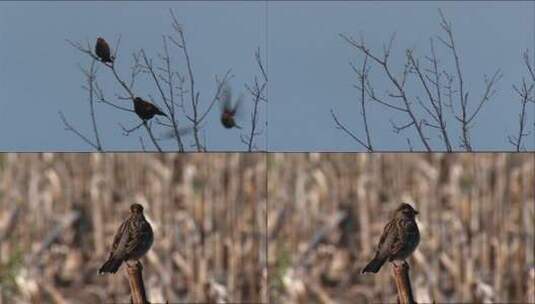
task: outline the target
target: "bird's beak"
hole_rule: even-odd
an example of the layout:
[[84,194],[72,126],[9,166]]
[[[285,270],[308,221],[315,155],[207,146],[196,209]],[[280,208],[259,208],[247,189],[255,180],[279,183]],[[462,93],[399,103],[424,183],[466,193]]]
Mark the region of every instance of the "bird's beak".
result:
[[420,213],[416,210],[414,210],[414,213],[417,215]]

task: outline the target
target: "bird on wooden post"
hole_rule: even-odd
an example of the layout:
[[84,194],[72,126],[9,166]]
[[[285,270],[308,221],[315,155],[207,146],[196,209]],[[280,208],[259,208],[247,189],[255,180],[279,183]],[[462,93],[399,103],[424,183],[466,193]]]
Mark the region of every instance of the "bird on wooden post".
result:
[[363,273],[369,272],[373,273],[377,273],[385,262],[403,261],[411,255],[418,245],[420,240],[420,234],[414,217],[419,213],[410,204],[402,203],[396,210],[394,214],[394,218],[386,225],[382,234],[374,257],[370,263],[366,265],[362,272]]
[[116,273],[123,262],[132,261],[137,261],[148,252],[153,243],[154,238],[151,226],[146,220],[143,214],[143,207],[139,204],[132,204],[130,208],[130,214],[121,224],[114,237],[111,251],[107,261],[102,266],[98,271],[99,274],[110,273]]
[[95,53],[103,63],[113,63],[113,57],[112,59],[110,48],[108,44],[103,38],[99,37],[98,37],[96,42],[95,49]]

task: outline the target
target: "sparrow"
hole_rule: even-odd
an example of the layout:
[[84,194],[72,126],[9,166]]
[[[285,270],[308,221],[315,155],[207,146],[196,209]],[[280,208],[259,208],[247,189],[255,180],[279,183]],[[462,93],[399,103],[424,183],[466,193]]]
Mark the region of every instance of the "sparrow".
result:
[[134,110],[137,115],[143,120],[148,120],[152,118],[156,115],[160,115],[163,116],[168,117],[166,114],[161,111],[158,107],[151,103],[147,101],[146,101],[139,97],[135,97],[133,101],[134,103]]
[[225,84],[222,89],[219,99],[222,103],[221,122],[224,127],[228,129],[235,128],[241,129],[241,127],[236,124],[236,114],[243,98],[241,94],[233,106],[232,99],[232,94],[231,87],[227,84]]
[[151,226],[146,220],[143,214],[143,207],[139,204],[132,204],[130,208],[130,214],[123,222],[116,233],[113,240],[112,249],[107,260],[98,271],[99,274],[110,273],[116,273],[123,262],[128,261],[139,260],[149,250],[153,243],[153,232]]
[[396,210],[394,214],[394,218],[386,225],[380,239],[374,258],[363,268],[362,273],[370,272],[377,273],[386,261],[403,261],[415,250],[419,243],[420,239],[419,231],[414,217],[419,213],[413,207],[403,202]]
[[106,63],[107,62],[112,63],[113,61],[108,43],[102,38],[98,36],[95,47],[95,52],[102,62]]

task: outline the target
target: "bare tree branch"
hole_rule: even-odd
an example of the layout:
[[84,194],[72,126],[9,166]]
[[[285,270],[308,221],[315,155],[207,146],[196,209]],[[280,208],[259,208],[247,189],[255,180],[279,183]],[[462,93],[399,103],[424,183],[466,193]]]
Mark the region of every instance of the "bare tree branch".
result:
[[138,129],[142,126],[143,126],[143,121],[136,126],[132,128],[128,129],[121,124],[119,124],[124,133],[125,136],[129,136],[130,134],[131,133]]
[[70,131],[74,133],[78,136],[84,141],[90,145],[97,150],[100,151],[98,146],[90,140],[80,132],[76,129],[68,122],[63,113],[64,112],[59,111],[58,113],[61,119],[65,126],[65,130]]
[[203,113],[199,107],[200,99],[200,92],[196,91],[195,86],[196,85],[192,66],[192,62],[189,53],[183,28],[172,10],[169,11],[172,19],[172,27],[177,37],[168,36],[169,40],[178,48],[180,49],[186,63],[189,85],[188,93],[190,97],[192,110],[192,115],[185,113],[187,118],[193,125],[193,135],[197,151],[206,151],[206,146],[201,143],[200,135],[201,127],[200,125],[212,109],[216,102],[223,84],[230,79],[230,69],[226,72],[222,80],[216,78],[216,82],[218,83],[216,92],[210,103]]
[[143,125],[147,131],[151,140],[156,148],[157,148],[158,152],[163,152],[152,132],[152,131],[147,121],[145,120],[143,120]]
[[[147,56],[144,50],[141,50],[141,54],[144,62],[143,69],[147,71],[151,76],[161,96],[162,101],[167,109],[176,141],[178,146],[179,152],[184,152],[184,148],[179,130],[179,128],[176,117],[173,88],[173,80],[174,74],[171,68],[171,59],[169,55],[166,39],[164,35],[163,39],[164,51],[165,52],[161,59],[164,61],[164,68],[165,76],[159,77],[151,61]],[[169,92],[169,96],[166,95],[160,80],[167,84]]]
[[[460,58],[454,36],[452,23],[447,20],[443,12],[439,10],[441,30],[445,32],[445,37],[436,37],[447,49],[453,58],[453,68],[456,72],[450,73],[444,69],[439,61],[435,47],[434,39],[430,39],[430,55],[424,56],[425,62],[421,64],[413,49],[407,49],[404,63],[401,72],[401,76],[397,76],[392,69],[390,62],[395,34],[383,47],[383,54],[372,51],[362,37],[358,40],[344,34],[338,34],[341,38],[360,53],[365,59],[370,58],[373,63],[379,66],[394,90],[386,89],[385,97],[378,97],[369,79],[355,86],[358,90],[363,90],[370,99],[392,110],[404,113],[408,116],[408,121],[402,125],[398,125],[391,121],[394,132],[399,133],[404,130],[411,128],[415,128],[419,140],[427,151],[433,151],[427,133],[432,132],[438,132],[438,136],[443,143],[445,150],[449,152],[453,151],[450,131],[447,127],[447,122],[449,117],[456,119],[460,125],[460,147],[468,151],[473,151],[469,130],[474,126],[476,119],[481,112],[484,106],[496,93],[495,87],[502,77],[502,73],[499,69],[490,77],[484,77],[485,88],[479,101],[471,106],[469,102],[469,93],[466,87]],[[406,86],[411,80],[415,80],[418,87],[422,88],[424,96],[414,96],[407,90],[415,86]],[[535,77],[534,70],[530,64],[528,68],[531,76]],[[359,69],[352,65],[353,71],[359,75]],[[529,56],[524,55],[524,61],[529,62]],[[412,73],[416,77],[409,77]],[[453,102],[458,98],[458,103]]]
[[259,82],[257,77],[255,76],[254,80],[254,84],[250,86],[246,84],[245,86],[246,88],[252,96],[253,105],[253,109],[251,115],[251,129],[248,136],[242,137],[242,141],[247,145],[249,152],[252,152],[254,148],[254,140],[255,136],[262,134],[257,132],[257,128],[258,118],[257,119],[259,103],[262,101],[267,101],[264,95],[264,91],[267,86],[267,75],[263,66],[261,59],[260,52],[260,48],[257,48],[255,55],[255,59],[258,67],[261,73],[263,78],[262,83]]
[[78,136],[84,141],[100,152],[104,151],[103,150],[99,134],[97,125],[95,112],[94,107],[94,97],[96,77],[97,68],[96,67],[96,60],[92,60],[89,70],[87,70],[81,67],[80,68],[86,78],[87,85],[86,89],[88,90],[90,111],[90,115],[94,134],[95,142],[92,141],[71,125],[67,120],[64,115],[60,110],[59,114],[61,119],[65,126],[65,129],[74,133]]
[[[434,77],[434,80],[424,74],[420,67],[418,60],[413,55],[413,51],[408,51],[407,54],[411,67],[416,73],[420,82],[424,88],[428,98],[428,100],[432,107],[433,111],[431,111],[418,97],[417,99],[422,107],[433,119],[438,125],[438,129],[440,129],[445,146],[447,151],[451,153],[452,149],[447,130],[443,111],[440,87],[440,76],[441,74],[438,69],[438,61],[434,47],[433,39],[430,39],[431,57],[428,58],[432,65],[432,69],[430,71],[431,76]],[[435,96],[431,91],[431,85],[433,85],[435,89]],[[428,80],[432,84],[428,85]]]
[[369,151],[371,152],[372,151],[370,147],[363,141],[360,139],[339,121],[333,109],[331,109],[331,115],[336,124],[338,129],[340,129],[350,136],[351,137],[357,142]]
[[338,129],[340,129],[350,136],[356,141],[370,152],[372,152],[373,148],[371,140],[370,132],[368,124],[366,108],[366,95],[367,85],[369,87],[371,92],[367,94],[374,97],[370,97],[380,103],[383,101],[378,100],[373,92],[373,88],[369,85],[369,81],[368,76],[370,69],[368,66],[368,56],[365,56],[362,66],[358,68],[352,63],[350,61],[350,66],[356,75],[358,84],[353,86],[359,90],[360,104],[360,111],[363,121],[365,132],[366,138],[366,142],[360,139],[342,124],[337,117],[332,108],[331,111],[331,115],[336,124]]
[[452,26],[451,22],[448,21],[442,11],[443,10],[439,10],[441,21],[440,25],[441,27],[447,35],[446,39],[439,37],[438,38],[441,42],[449,48],[454,59],[458,84],[459,101],[461,113],[457,118],[460,122],[462,131],[461,138],[461,146],[469,152],[473,150],[471,143],[469,131],[471,122],[477,115],[483,106],[492,96],[496,92],[492,89],[501,77],[501,73],[498,69],[490,80],[485,79],[486,89],[478,105],[472,114],[468,114],[468,99],[469,93],[465,90],[464,85],[463,74],[461,68],[461,63],[455,43]]
[[172,25],[175,32],[178,35],[179,41],[172,37],[170,39],[182,52],[185,58],[187,69],[189,77],[189,92],[191,99],[191,104],[193,113],[193,117],[190,119],[193,124],[193,134],[195,142],[196,148],[198,152],[205,151],[205,147],[201,144],[199,136],[199,112],[198,108],[199,98],[199,92],[196,92],[195,87],[195,80],[193,72],[192,65],[189,55],[188,51],[185,37],[182,25],[178,21],[178,20],[171,9],[170,12],[172,19]]
[[[140,73],[133,71],[131,75],[132,79],[129,85],[121,78],[117,71],[115,67],[115,60],[110,64],[102,62],[102,64],[111,70],[115,78],[120,85],[128,95],[128,99],[133,101],[136,96],[133,91],[133,87],[132,87],[135,82],[135,76]],[[101,62],[99,58],[93,53],[90,43],[88,42],[86,48],[79,43],[74,42],[67,40],[70,45],[89,56],[95,61]],[[128,109],[114,104],[108,101],[103,97],[102,91],[97,84],[96,89],[96,93],[100,100],[101,101],[121,110],[135,112]],[[162,151],[159,145],[155,139],[149,126],[145,123],[144,125],[151,140],[158,151]],[[117,57],[117,52],[120,41],[120,36],[119,36],[113,58],[116,59]],[[138,59],[134,53],[134,57],[135,63],[134,68],[138,67]]]
[[523,149],[522,141],[523,137],[527,137],[530,133],[525,130],[525,128],[527,117],[526,109],[529,102],[535,103],[534,93],[535,83],[535,78],[532,73],[533,69],[529,60],[528,50],[524,54],[524,62],[529,73],[532,78],[532,82],[529,86],[525,78],[522,79],[522,84],[520,88],[513,84],[514,91],[519,95],[521,104],[521,109],[519,115],[519,127],[518,132],[516,136],[510,135],[508,137],[508,142],[514,146],[516,151],[519,152]]
[[[430,152],[431,148],[426,137],[425,138],[421,124],[416,123],[418,120],[411,106],[404,88],[406,78],[404,75],[401,82],[392,73],[388,61],[392,48],[392,46],[395,35],[392,35],[389,45],[384,47],[384,54],[382,59],[372,53],[365,43],[363,39],[359,42],[343,34],[339,34],[343,39],[359,51],[371,58],[382,68],[390,81],[399,93],[396,95],[390,94],[391,97],[400,98],[403,102],[403,107],[395,107],[399,110],[407,113],[412,122],[411,126],[414,126],[419,136],[420,140],[428,152]],[[377,99],[374,93],[370,97],[377,102]],[[403,74],[406,75],[406,69]],[[387,103],[381,102],[382,105]]]

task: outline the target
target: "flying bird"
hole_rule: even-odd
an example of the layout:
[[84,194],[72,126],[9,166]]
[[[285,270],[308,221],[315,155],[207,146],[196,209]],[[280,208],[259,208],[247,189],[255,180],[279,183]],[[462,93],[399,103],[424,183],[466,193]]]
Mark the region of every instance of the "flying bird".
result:
[[419,243],[420,239],[419,231],[414,217],[419,213],[408,204],[402,203],[396,210],[394,214],[394,218],[386,225],[382,234],[374,257],[370,263],[362,270],[362,273],[370,272],[377,273],[386,261],[404,261],[415,250]]
[[107,63],[105,62],[113,63],[113,60],[111,54],[110,48],[108,44],[103,38],[99,37],[98,36],[95,47],[95,52],[102,62]]
[[134,110],[137,115],[143,120],[148,120],[152,118],[156,115],[160,115],[163,116],[168,117],[166,114],[161,111],[158,107],[151,103],[142,99],[143,98],[137,97],[133,99],[134,105]]
[[241,94],[234,104],[232,100],[232,92],[231,87],[227,84],[223,84],[222,90],[220,94],[219,99],[222,103],[221,120],[222,125],[227,129],[236,128],[241,129],[241,127],[237,125],[236,120],[236,115],[242,102],[243,96]]
[[110,273],[115,273],[124,261],[133,261],[138,260],[145,255],[152,245],[153,241],[153,232],[151,226],[146,220],[143,214],[143,207],[139,204],[132,204],[130,208],[130,214],[123,222],[116,233],[113,242],[111,251],[108,259],[98,271],[99,274]]

